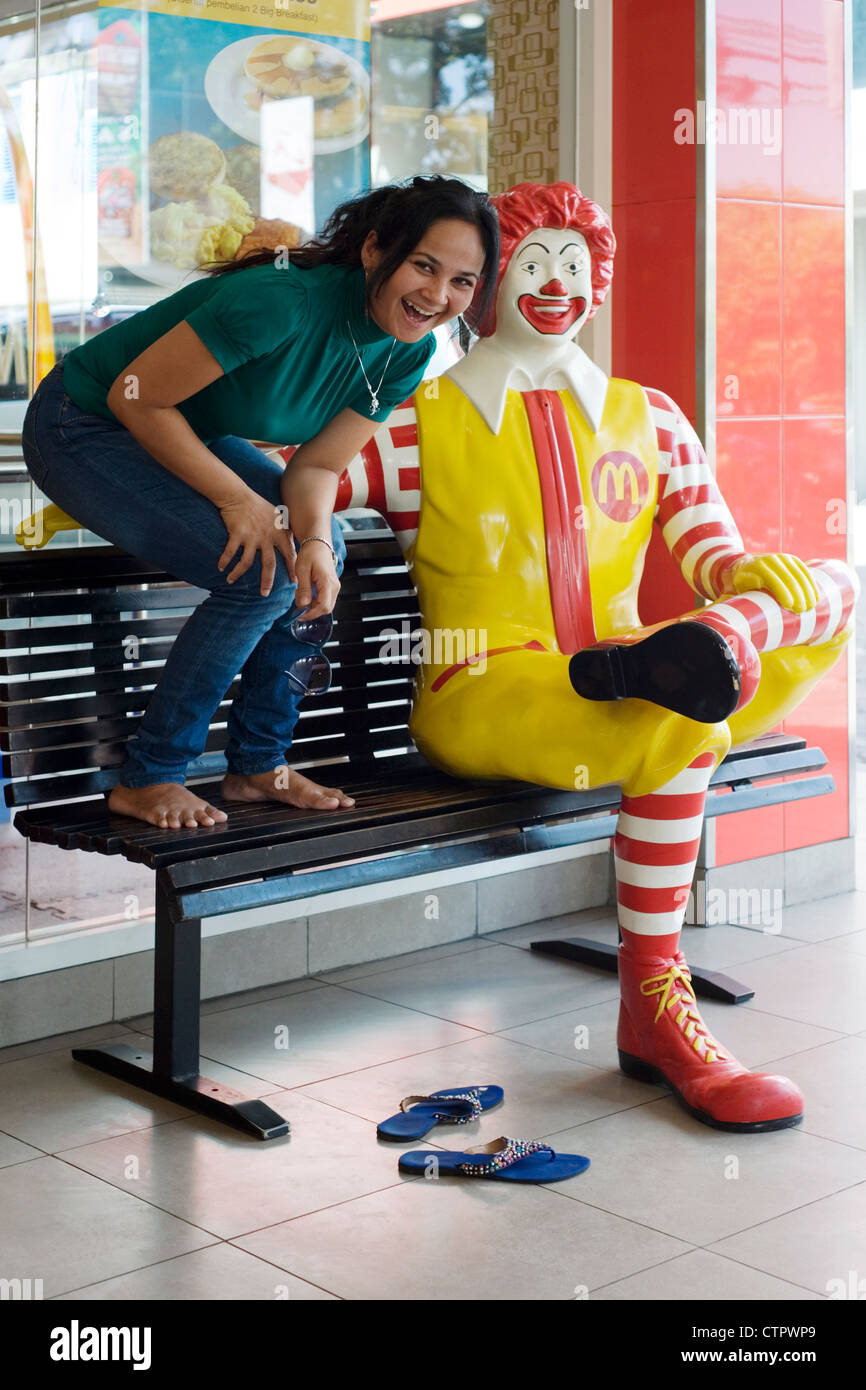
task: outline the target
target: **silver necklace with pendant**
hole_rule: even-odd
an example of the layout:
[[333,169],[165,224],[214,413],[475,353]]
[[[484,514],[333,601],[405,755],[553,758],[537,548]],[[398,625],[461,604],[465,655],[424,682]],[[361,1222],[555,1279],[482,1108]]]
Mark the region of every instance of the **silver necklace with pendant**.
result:
[[365,381],[371,396],[370,416],[378,412],[379,408],[378,392],[381,388],[397,339],[393,340],[391,350],[377,388],[374,390],[368,378],[350,325],[347,320],[347,325]]

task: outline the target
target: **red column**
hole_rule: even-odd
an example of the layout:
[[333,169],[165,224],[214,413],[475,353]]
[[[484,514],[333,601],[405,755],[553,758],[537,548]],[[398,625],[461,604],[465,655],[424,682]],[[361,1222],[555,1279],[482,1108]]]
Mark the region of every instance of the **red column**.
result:
[[[612,374],[666,391],[695,423],[695,309],[696,145],[675,142],[676,111],[695,106],[695,0],[666,0],[648,5],[645,0],[618,0],[614,8],[613,59],[613,224],[618,243],[612,293]],[[682,579],[658,534],[653,535],[639,597],[639,610],[643,623],[651,623],[694,607],[695,595]]]

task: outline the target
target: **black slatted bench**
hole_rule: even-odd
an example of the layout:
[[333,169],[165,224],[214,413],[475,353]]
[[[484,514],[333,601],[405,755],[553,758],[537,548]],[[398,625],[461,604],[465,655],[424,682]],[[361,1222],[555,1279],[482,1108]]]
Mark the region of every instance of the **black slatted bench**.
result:
[[[325,650],[335,670],[332,689],[302,707],[292,752],[292,764],[356,797],[355,809],[314,814],[275,803],[221,803],[227,707],[237,680],[213,717],[205,751],[189,768],[187,783],[230,815],[227,824],[170,831],[110,813],[105,798],[185,612],[206,594],[111,546],[0,553],[0,751],[6,804],[17,809],[13,823],[25,839],[124,858],[156,871],[153,1054],[122,1045],[73,1050],[75,1059],[266,1140],[289,1132],[289,1123],[262,1101],[248,1098],[199,1073],[201,918],[292,901],[331,891],[584,843],[613,834],[620,797],[617,786],[563,792],[520,782],[456,780],[434,769],[414,750],[407,730],[414,666],[380,661],[384,629],[420,626],[414,590],[396,541],[388,530],[360,530],[346,535],[348,551],[332,639]],[[789,736],[769,736],[732,752],[714,774],[709,816],[824,793],[833,789],[823,752]],[[615,950],[585,942],[592,963],[616,969]]]

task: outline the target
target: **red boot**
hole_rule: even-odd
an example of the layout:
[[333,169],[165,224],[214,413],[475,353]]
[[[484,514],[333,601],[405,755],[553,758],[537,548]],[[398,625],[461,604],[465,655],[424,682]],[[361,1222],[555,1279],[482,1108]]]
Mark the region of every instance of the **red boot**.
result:
[[803,1097],[797,1087],[785,1077],[748,1071],[713,1038],[700,1018],[686,960],[681,950],[670,956],[640,956],[622,946],[619,952],[621,999],[617,1040],[621,1070],[635,1079],[667,1085],[695,1118],[716,1128],[731,1131],[769,1131],[793,1126],[803,1118]]

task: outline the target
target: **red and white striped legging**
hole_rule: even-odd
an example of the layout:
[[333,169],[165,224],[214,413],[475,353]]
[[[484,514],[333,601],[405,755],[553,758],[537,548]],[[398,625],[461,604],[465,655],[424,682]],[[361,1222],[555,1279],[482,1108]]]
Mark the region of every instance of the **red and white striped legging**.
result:
[[[619,919],[624,946],[641,954],[671,956],[677,948],[700,843],[708,783],[716,760],[712,753],[705,753],[655,793],[639,797],[623,796],[614,841]],[[705,622],[720,631],[732,647],[741,669],[742,691],[738,709],[752,699],[760,680],[759,653],[787,647],[825,643],[848,625],[859,589],[858,577],[841,561],[818,561],[808,565],[822,597],[815,608],[800,615],[785,609],[767,593],[751,592],[722,600],[684,620]]]
[[638,951],[671,956],[676,950],[690,890],[702,832],[707,788],[717,758],[711,751],[698,756],[688,767],[654,793],[638,797],[623,796],[614,841],[619,921],[624,945]]

